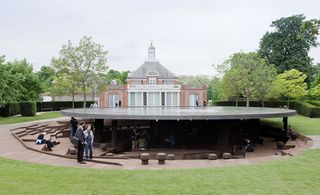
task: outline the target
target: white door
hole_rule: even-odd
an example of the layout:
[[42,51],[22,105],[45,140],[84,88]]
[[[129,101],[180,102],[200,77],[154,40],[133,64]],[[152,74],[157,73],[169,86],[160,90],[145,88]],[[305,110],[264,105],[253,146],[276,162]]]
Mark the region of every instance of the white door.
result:
[[116,94],[110,94],[109,97],[109,107],[116,107],[116,104],[118,104],[118,95]]
[[198,98],[198,94],[190,94],[189,97],[189,106],[197,106]]

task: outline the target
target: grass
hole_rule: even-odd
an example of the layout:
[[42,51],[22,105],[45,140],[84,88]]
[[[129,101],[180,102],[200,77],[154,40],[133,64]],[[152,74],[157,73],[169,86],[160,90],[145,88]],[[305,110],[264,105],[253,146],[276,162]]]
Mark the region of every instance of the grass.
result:
[[[311,118],[300,115],[296,115],[296,116],[291,117],[290,116],[288,120],[290,125],[292,126],[294,130],[304,135],[320,135],[320,118]],[[263,124],[267,124],[272,126],[282,128],[283,125],[282,118],[271,118],[269,119],[261,119],[261,121]]]
[[41,165],[22,162],[0,158],[0,167],[1,171],[0,184],[0,194],[38,194],[41,192],[59,194],[320,194],[320,149],[315,149],[296,156],[280,160],[257,165],[202,169],[176,170],[105,170],[57,167],[46,165]]
[[58,111],[54,111],[56,112],[48,112],[42,113],[38,115],[34,116],[20,116],[20,115],[8,117],[0,117],[0,124],[11,124],[25,122],[40,120],[54,118],[60,117],[62,116],[60,112]]

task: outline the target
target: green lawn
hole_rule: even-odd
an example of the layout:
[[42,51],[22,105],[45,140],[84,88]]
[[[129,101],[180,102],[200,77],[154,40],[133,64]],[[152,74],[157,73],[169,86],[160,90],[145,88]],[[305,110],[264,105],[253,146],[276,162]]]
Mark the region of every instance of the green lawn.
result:
[[[297,116],[289,117],[289,123],[294,129],[296,131],[304,135],[320,135],[320,118],[311,118],[300,115],[295,115]],[[261,121],[263,124],[267,124],[273,126],[281,128],[283,125],[282,118],[271,118],[269,119],[261,119]]]
[[40,120],[54,118],[60,117],[62,116],[60,112],[58,111],[54,111],[56,112],[49,112],[41,113],[40,115],[32,116],[18,116],[4,117],[0,117],[0,124],[11,124],[24,122]]
[[294,157],[290,157],[280,160],[257,165],[202,169],[176,170],[104,170],[58,167],[34,164],[0,158],[0,167],[1,171],[0,184],[0,194],[38,194],[42,193],[67,194],[147,194],[320,194],[320,149],[315,149]]

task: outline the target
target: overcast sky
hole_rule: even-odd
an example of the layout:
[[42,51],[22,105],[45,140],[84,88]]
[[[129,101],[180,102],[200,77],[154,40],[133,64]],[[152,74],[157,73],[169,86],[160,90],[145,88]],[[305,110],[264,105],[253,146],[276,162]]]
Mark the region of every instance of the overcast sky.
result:
[[[76,44],[83,35],[91,36],[95,42],[102,44],[107,52],[108,64],[110,68],[118,70],[134,70],[143,63],[147,56],[147,49],[152,39],[156,49],[156,56],[160,63],[177,75],[214,74],[213,64],[220,64],[232,54],[241,50],[246,52],[256,50],[264,33],[271,30],[270,25],[273,20],[297,14],[304,14],[308,19],[315,18],[320,18],[320,0],[267,0],[263,1],[251,0],[226,0],[222,1],[214,0],[196,0],[192,1],[182,0],[103,0],[67,0],[20,0],[0,0],[0,55],[6,55],[7,60],[26,58],[37,70],[44,65],[49,65],[52,57],[57,56],[60,49],[69,39]],[[320,62],[320,47],[311,50],[310,55],[316,62]]]

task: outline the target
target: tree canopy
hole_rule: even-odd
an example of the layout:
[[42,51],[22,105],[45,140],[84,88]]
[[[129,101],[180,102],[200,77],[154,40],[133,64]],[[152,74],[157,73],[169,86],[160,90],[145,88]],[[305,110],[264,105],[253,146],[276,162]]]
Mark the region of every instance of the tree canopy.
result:
[[307,85],[305,81],[307,77],[305,74],[295,69],[291,69],[293,70],[286,71],[283,73],[278,75],[276,80],[274,84],[281,96],[285,97],[288,101],[289,104],[289,99],[298,99],[303,97],[307,95]]
[[306,74],[308,78],[308,82],[312,80],[312,58],[309,57],[308,53],[311,47],[315,47],[318,45],[317,41],[317,37],[319,34],[319,30],[320,20],[313,19],[308,21],[304,15],[295,15],[290,17],[284,17],[272,22],[271,27],[274,27],[274,31],[266,33],[261,40],[260,45],[259,51],[258,51],[261,56],[266,58],[270,63],[275,65],[279,73],[283,73],[285,70],[296,69]]
[[33,71],[32,65],[25,60],[15,60],[12,62],[5,62],[5,57],[1,55],[0,60],[0,105],[2,106],[9,102],[13,102],[37,100],[39,99],[39,96],[42,91],[41,83],[37,75]]
[[35,74],[37,74],[40,81],[42,85],[43,91],[46,92],[50,92],[51,90],[52,82],[54,79],[55,73],[55,69],[53,67],[49,66],[42,66],[40,70]]
[[95,85],[97,81],[103,77],[106,72],[108,68],[106,61],[106,56],[107,52],[103,50],[103,46],[97,43],[93,42],[91,37],[84,36],[80,41],[78,45],[73,45],[70,40],[66,45],[63,45],[58,58],[53,58],[51,62],[53,66],[59,73],[64,72],[71,76],[72,80],[80,84],[82,88],[82,92],[84,95],[84,101],[83,105],[85,108],[86,102],[86,96],[88,92],[88,87]]
[[223,82],[224,90],[227,96],[232,97],[237,97],[242,96],[246,98],[247,102],[247,106],[249,106],[249,100],[254,97],[258,97],[264,100],[267,94],[270,90],[271,83],[272,83],[276,76],[276,72],[273,66],[269,64],[266,60],[260,57],[257,53],[253,52],[247,53],[240,52],[232,55],[225,63],[225,67],[228,67],[223,78]]

